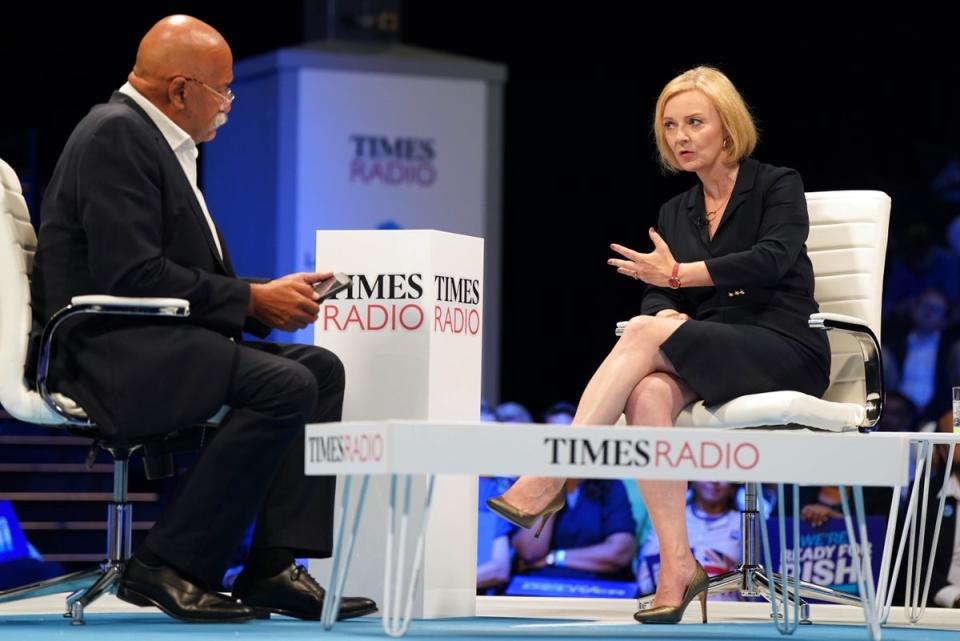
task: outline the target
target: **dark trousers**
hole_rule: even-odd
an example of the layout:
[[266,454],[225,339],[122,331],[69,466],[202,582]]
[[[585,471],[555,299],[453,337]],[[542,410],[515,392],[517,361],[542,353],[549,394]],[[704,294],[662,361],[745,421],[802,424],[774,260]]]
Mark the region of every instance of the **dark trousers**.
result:
[[250,523],[256,523],[251,548],[281,547],[290,549],[295,555],[322,559],[331,553],[335,477],[308,477],[304,475],[304,423],[337,421],[341,419],[345,378],[342,364],[334,353],[320,347],[251,342],[239,344],[230,391],[224,403],[233,408],[219,427],[209,430],[199,457],[180,484],[165,510],[145,540],[147,548],[172,566],[211,585],[218,585]]

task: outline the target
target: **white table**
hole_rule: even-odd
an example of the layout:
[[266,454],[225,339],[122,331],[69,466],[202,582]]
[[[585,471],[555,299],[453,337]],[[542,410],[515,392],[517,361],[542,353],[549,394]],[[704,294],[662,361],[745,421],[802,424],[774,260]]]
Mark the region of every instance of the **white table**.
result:
[[[911,432],[895,433],[886,432],[869,435],[871,439],[878,440],[884,439],[906,441],[914,446],[914,475],[906,510],[904,531],[899,543],[895,560],[891,565],[891,558],[900,505],[900,492],[894,492],[889,515],[877,592],[877,606],[881,622],[885,622],[890,614],[892,599],[903,559],[905,548],[909,545],[906,567],[907,572],[904,611],[907,618],[914,624],[918,622],[926,610],[936,549],[939,537],[945,502],[945,494],[940,497],[926,571],[922,573],[929,496],[931,485],[931,468],[934,445],[948,445],[948,455],[942,482],[935,491],[939,492],[950,477],[953,467],[953,457],[956,446],[960,441],[960,434],[936,432],[926,433]],[[923,587],[921,591],[921,575],[923,579]],[[923,496],[921,500],[921,485]]]
[[[673,479],[791,483],[805,485],[894,486],[897,490],[907,483],[908,440],[901,438],[875,438],[855,433],[838,434],[797,430],[738,430],[674,428],[577,427],[528,424],[452,423],[417,421],[377,421],[307,425],[305,470],[307,475],[346,475],[335,533],[335,548],[323,621],[327,630],[333,625],[346,578],[369,476],[388,474],[392,479],[382,615],[386,633],[400,637],[409,627],[413,593],[417,583],[423,551],[423,532],[419,536],[405,602],[401,604],[403,553],[410,512],[409,475],[459,474],[496,476],[531,475],[555,477]],[[874,640],[880,636],[868,547],[857,545],[855,527],[845,506],[845,516],[852,546],[864,551],[862,562],[857,564],[866,621]],[[353,475],[364,476],[349,540],[343,543]],[[394,554],[398,492],[397,475],[408,475],[399,533],[400,553]],[[860,541],[867,540],[862,501],[858,501]],[[432,498],[432,479],[425,497],[424,519],[428,519]]]

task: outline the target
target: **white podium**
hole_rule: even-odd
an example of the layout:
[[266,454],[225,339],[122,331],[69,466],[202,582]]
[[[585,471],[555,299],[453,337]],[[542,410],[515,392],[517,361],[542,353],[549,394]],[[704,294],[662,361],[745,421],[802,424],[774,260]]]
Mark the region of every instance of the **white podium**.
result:
[[[483,294],[483,239],[437,231],[385,230],[381,231],[318,231],[316,247],[317,271],[342,271],[354,277],[352,287],[323,304],[315,330],[315,343],[336,352],[346,369],[345,421],[399,419],[478,421],[480,404]],[[431,519],[427,529],[423,574],[415,594],[413,615],[416,619],[475,615],[477,496],[476,476],[437,476],[432,499],[438,518]],[[382,603],[390,476],[372,479],[344,593],[369,596]],[[375,456],[378,442],[346,436],[318,444],[324,458]],[[411,483],[410,505],[422,507],[426,484],[422,476]],[[317,577],[329,576],[329,560],[310,564]],[[409,537],[402,558],[413,559],[416,536]],[[338,503],[343,484],[338,482]]]

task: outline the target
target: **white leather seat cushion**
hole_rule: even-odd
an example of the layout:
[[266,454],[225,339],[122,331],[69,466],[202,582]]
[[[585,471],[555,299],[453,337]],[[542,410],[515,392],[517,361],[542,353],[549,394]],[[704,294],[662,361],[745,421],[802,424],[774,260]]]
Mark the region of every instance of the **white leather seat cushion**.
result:
[[857,430],[864,420],[865,411],[863,406],[851,403],[828,402],[796,391],[778,391],[739,397],[719,406],[707,407],[701,400],[683,409],[674,423],[678,427],[702,427],[737,428],[793,424],[837,432]]

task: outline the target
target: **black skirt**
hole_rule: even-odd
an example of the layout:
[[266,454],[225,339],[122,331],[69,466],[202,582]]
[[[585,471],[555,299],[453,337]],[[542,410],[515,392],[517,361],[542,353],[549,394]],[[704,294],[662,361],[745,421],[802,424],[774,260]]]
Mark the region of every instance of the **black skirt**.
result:
[[689,320],[684,323],[661,345],[661,349],[673,365],[680,378],[692,388],[707,405],[719,404],[744,395],[776,391],[793,390],[820,398],[830,384],[819,355],[811,351],[802,344],[772,330],[751,325]]

